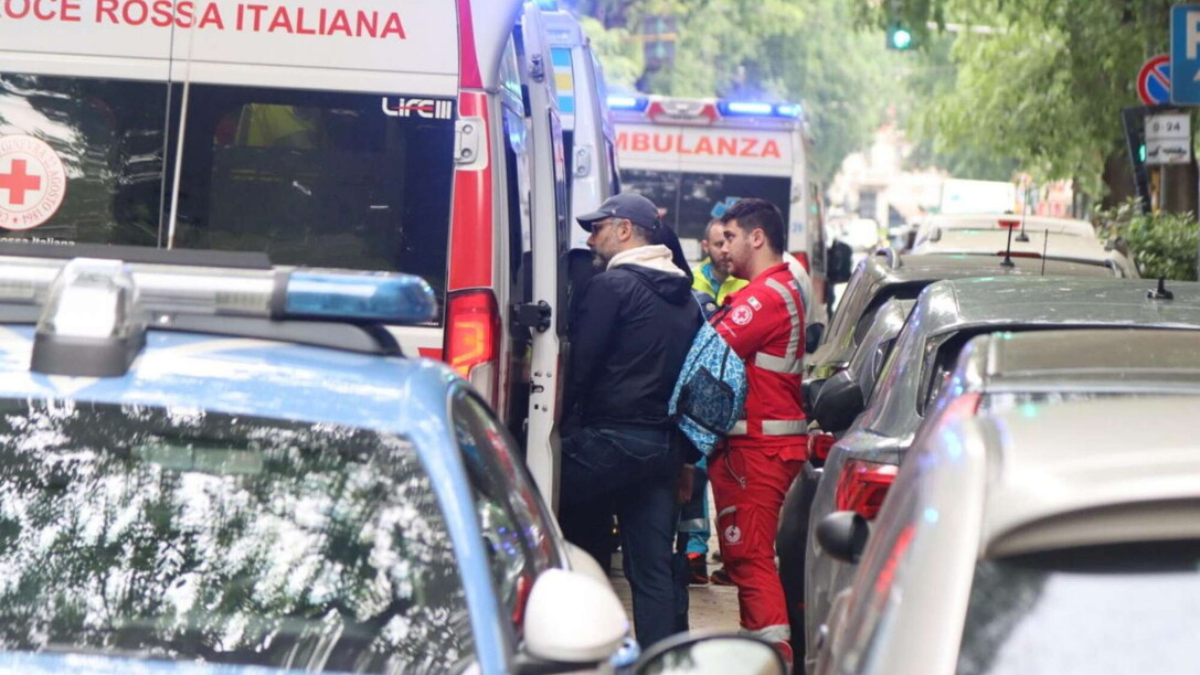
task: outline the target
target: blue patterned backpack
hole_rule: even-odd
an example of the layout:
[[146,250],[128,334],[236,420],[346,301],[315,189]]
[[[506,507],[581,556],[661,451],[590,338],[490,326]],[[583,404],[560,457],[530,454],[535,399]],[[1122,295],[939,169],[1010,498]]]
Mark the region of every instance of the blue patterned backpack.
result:
[[683,433],[702,454],[709,456],[742,416],[747,394],[746,373],[744,363],[712,325],[705,320],[694,338],[675,386],[669,405],[669,414]]

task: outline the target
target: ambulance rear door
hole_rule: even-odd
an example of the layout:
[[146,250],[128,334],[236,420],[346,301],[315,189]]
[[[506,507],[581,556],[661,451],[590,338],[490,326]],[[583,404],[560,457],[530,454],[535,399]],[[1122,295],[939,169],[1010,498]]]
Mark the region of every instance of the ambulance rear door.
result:
[[532,219],[533,303],[549,320],[532,328],[532,352],[530,380],[529,415],[526,438],[526,462],[545,499],[557,509],[560,449],[558,424],[568,346],[566,265],[569,245],[566,174],[561,122],[554,83],[551,54],[540,10],[531,3],[526,5],[521,27],[532,134]]

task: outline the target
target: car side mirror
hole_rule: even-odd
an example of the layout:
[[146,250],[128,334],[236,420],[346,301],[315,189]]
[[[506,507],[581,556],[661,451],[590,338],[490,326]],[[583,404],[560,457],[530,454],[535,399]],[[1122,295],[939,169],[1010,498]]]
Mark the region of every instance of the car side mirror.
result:
[[813,353],[819,346],[825,330],[825,324],[817,324],[809,326],[805,326],[805,349],[806,353]]
[[835,559],[847,563],[856,564],[865,548],[869,535],[869,525],[865,518],[853,511],[836,511],[825,516],[818,524],[816,532],[816,540],[825,552]]
[[840,433],[848,429],[865,408],[865,402],[861,387],[849,371],[843,370],[827,380],[821,388],[812,406],[814,418],[823,430],[833,433]]
[[770,643],[758,638],[740,635],[707,635],[699,636],[686,633],[661,640],[646,653],[634,667],[634,675],[725,675],[729,673],[752,673],[756,675],[786,675],[787,667],[780,653]]
[[801,388],[801,400],[802,406],[807,418],[814,419],[813,407],[815,400],[819,397],[821,389],[828,380],[824,378],[806,380],[802,381]]
[[524,630],[525,648],[517,663],[517,671],[523,675],[546,675],[571,672],[592,667],[609,659],[622,645],[630,627],[621,603],[611,586],[584,573],[551,568],[542,573],[534,583],[525,610]]

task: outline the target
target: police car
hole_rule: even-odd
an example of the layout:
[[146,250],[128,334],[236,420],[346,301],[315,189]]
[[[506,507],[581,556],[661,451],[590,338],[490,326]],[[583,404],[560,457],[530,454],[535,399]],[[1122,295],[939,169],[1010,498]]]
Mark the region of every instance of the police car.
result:
[[629,623],[612,589],[563,540],[504,428],[470,386],[441,362],[405,358],[384,326],[425,321],[437,310],[432,289],[418,277],[397,274],[328,272],[271,267],[263,256],[76,246],[8,245],[0,257],[0,672],[200,672],[321,671],[387,673],[487,673],[580,671],[610,660],[625,643]]

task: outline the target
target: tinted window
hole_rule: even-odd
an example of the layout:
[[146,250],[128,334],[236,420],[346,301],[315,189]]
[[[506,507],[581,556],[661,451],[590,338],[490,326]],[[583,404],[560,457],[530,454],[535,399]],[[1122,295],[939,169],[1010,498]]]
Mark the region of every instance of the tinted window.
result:
[[[188,111],[181,149],[177,148],[183,87],[160,83],[0,74],[0,135],[42,138],[62,163],[66,178],[61,206],[44,214],[45,222],[4,236],[104,243],[268,252],[274,263],[358,269],[407,271],[424,277],[439,291],[444,291],[453,169],[454,119],[451,101],[428,101],[416,109],[396,95],[305,91],[192,84],[187,93]],[[29,180],[49,179],[48,171],[27,161],[19,170],[40,173]],[[183,150],[178,201],[173,204],[174,170]],[[42,201],[42,192],[27,190],[20,197],[31,204]],[[0,176],[18,173],[18,167],[0,166]]]
[[783,215],[784,224],[788,222],[791,200],[791,179],[787,177],[753,176],[730,174],[702,173],[672,173],[646,170],[626,169],[621,171],[621,181],[627,189],[646,196],[666,213],[664,220],[682,238],[703,239],[705,225],[711,220],[713,207],[731,197],[755,197],[769,200],[779,207]]
[[1195,637],[1200,630],[1194,611],[1200,600],[1200,545],[1196,542],[1155,542],[1143,544],[1081,548],[977,563],[957,666],[957,675],[1056,675],[1065,672],[1111,675],[1145,672],[1168,675],[1196,672]]
[[408,440],[352,428],[207,413],[202,410],[84,404],[70,401],[0,401],[0,596],[0,650],[102,652],[165,659],[350,672],[452,672],[473,658],[473,643],[455,554],[430,480]]

